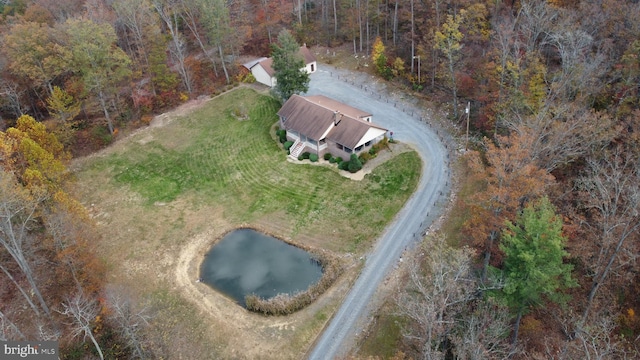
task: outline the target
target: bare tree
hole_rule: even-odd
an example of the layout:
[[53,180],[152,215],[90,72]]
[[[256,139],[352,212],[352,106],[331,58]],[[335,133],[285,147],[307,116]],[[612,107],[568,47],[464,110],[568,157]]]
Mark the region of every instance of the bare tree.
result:
[[17,339],[26,340],[25,336],[20,330],[16,324],[9,320],[5,314],[0,310],[0,341],[14,341]]
[[3,79],[0,79],[0,104],[12,112],[16,118],[20,117],[26,113],[28,109],[22,105],[21,100],[25,92],[25,90],[15,83],[15,82]]
[[80,292],[64,301],[62,304],[63,310],[58,312],[71,318],[72,319],[71,326],[72,330],[71,334],[74,338],[80,335],[83,335],[83,340],[89,337],[98,353],[99,357],[103,360],[104,358],[102,351],[93,333],[93,324],[100,311],[99,307],[95,299],[89,297]]
[[539,49],[539,45],[545,42],[555,22],[559,15],[559,11],[554,7],[549,5],[546,1],[529,0],[522,2],[517,18],[519,32],[525,44],[527,52],[534,52]]
[[115,329],[125,341],[132,353],[132,357],[141,359],[145,358],[146,353],[143,346],[144,339],[142,334],[143,330],[148,324],[151,317],[148,313],[148,309],[144,308],[137,310],[132,302],[131,297],[126,294],[124,289],[117,289],[113,288],[108,290],[107,295],[107,301],[111,310],[110,317],[111,321],[115,324]]
[[595,149],[600,148],[609,142],[617,130],[612,119],[609,115],[572,103],[566,103],[540,110],[537,114],[523,117],[515,116],[503,121],[508,127],[522,137],[530,139],[530,153],[531,159],[535,164],[549,172],[587,155]]
[[169,49],[170,54],[172,59],[177,62],[178,72],[186,89],[190,94],[193,90],[193,81],[191,71],[186,63],[187,53],[187,45],[183,35],[179,32],[179,20],[180,18],[176,1],[172,0],[153,0],[153,5],[162,20],[165,24],[171,38]]
[[637,358],[640,354],[628,347],[626,342],[616,334],[616,329],[620,323],[615,318],[605,313],[601,313],[594,317],[593,321],[587,324],[581,323],[581,319],[570,314],[565,314],[559,313],[558,316],[566,334],[571,335],[569,339],[560,350],[551,346],[547,342],[546,347],[547,347],[546,354],[548,359],[568,360],[575,359],[596,360]]
[[[13,175],[1,170],[0,175],[0,243],[15,262],[26,279],[30,286],[30,290],[36,298],[41,308],[49,316],[50,311],[37,285],[33,269],[27,258],[33,246],[29,232],[34,222],[34,215],[40,200],[37,194],[29,194],[17,184]],[[13,277],[4,264],[0,264],[0,268],[18,288],[35,312],[40,313],[24,290]]]
[[472,359],[476,360],[485,359],[493,359],[497,358],[504,359],[508,358],[519,351],[517,347],[515,348],[507,341],[505,335],[511,331],[510,316],[508,310],[498,305],[490,298],[483,300],[478,300],[474,309],[469,308],[461,314],[457,322],[456,327],[449,337],[453,344],[453,353],[456,359]]
[[213,55],[213,51],[206,46],[207,40],[204,34],[201,33],[200,26],[198,22],[200,6],[195,1],[189,0],[182,0],[181,3],[182,8],[180,13],[183,20],[191,32],[197,42],[205,57],[209,60],[213,67],[215,76],[218,76],[217,64]]
[[436,236],[426,241],[415,256],[408,258],[408,282],[407,289],[399,292],[397,302],[401,314],[411,319],[416,324],[405,329],[405,337],[418,346],[424,359],[444,359],[445,354],[441,347],[447,336],[455,327],[456,307],[473,299],[476,294],[477,284],[471,273],[471,251],[467,249],[454,249],[448,246],[443,236]]
[[[595,233],[600,242],[585,263],[590,265],[593,276],[593,280],[582,319],[583,324],[587,323],[589,313],[599,288],[605,284],[609,275],[627,263],[636,260],[640,225],[640,160],[629,152],[625,153],[617,148],[599,160],[593,159],[588,160],[590,175],[578,181],[577,187],[586,197],[584,205],[590,213],[591,219],[588,225]],[[635,242],[634,247],[627,243],[631,241]]]

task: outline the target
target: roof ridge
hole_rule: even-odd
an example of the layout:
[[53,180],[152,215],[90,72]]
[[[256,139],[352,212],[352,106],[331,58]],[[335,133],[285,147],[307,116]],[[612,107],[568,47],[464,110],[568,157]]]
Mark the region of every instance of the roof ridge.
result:
[[[329,107],[319,103],[312,101],[309,97],[305,97],[300,95],[297,96],[299,96],[308,102],[314,105],[321,107],[330,111],[335,114],[336,112],[354,120],[357,120],[369,123],[369,122],[363,120],[349,115],[336,109],[333,109]],[[362,111],[364,114],[364,111],[353,107],[347,104],[342,104],[342,105],[350,107],[355,110]],[[321,96],[327,99],[334,101],[337,101],[322,95],[311,95],[314,96]]]

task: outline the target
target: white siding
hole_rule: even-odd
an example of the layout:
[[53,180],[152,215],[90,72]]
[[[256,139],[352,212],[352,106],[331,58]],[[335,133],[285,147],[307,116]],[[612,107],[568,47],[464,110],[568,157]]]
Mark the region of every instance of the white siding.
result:
[[315,73],[317,70],[317,62],[316,61],[306,64],[305,68],[304,69],[308,74]]
[[374,141],[377,138],[383,136],[386,132],[386,130],[375,128],[369,128],[367,132],[365,134],[356,145],[356,148],[370,141]]
[[252,67],[251,71],[257,82],[261,83],[270,87],[273,87],[275,84],[275,78],[272,78],[265,70],[260,64],[258,64],[253,67]]

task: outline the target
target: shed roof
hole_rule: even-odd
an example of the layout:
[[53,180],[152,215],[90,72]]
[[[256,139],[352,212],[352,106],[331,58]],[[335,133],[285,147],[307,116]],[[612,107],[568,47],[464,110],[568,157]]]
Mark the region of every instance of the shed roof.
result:
[[307,47],[305,43],[303,46],[301,46],[298,53],[301,55],[305,62],[305,64],[309,64],[318,60],[316,58]]
[[[272,57],[262,57],[260,58],[243,64],[243,66],[250,70],[255,66],[259,64],[267,73],[271,77],[275,76],[275,72],[272,67],[273,61]],[[299,50],[298,53],[303,59],[306,65],[311,63],[317,61],[316,58],[306,46],[307,45],[302,45]]]
[[244,67],[250,70],[260,62],[268,58],[264,57],[261,57],[261,58],[256,59],[243,64]]

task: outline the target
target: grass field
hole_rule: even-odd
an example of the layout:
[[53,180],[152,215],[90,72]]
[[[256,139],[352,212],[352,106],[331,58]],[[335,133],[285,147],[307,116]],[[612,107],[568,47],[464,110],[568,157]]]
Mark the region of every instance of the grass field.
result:
[[[248,88],[239,88],[213,99],[189,114],[174,117],[164,126],[145,129],[117,142],[103,152],[76,162],[77,192],[95,220],[104,240],[97,247],[107,265],[110,283],[134,289],[142,302],[151,305],[157,315],[150,328],[149,341],[156,346],[169,341],[167,357],[230,358],[296,359],[301,356],[339,303],[349,284],[357,274],[358,255],[366,251],[407,200],[417,185],[422,164],[418,154],[412,151],[395,154],[358,182],[341,176],[336,168],[292,163],[274,139],[274,126],[279,103]],[[177,281],[179,259],[198,237],[217,237],[240,225],[254,227],[302,246],[326,250],[351,260],[352,266],[332,289],[308,308],[288,317],[267,317],[251,314],[211,291]],[[195,247],[191,269],[195,268],[203,248]],[[185,276],[187,283],[196,276],[197,268]],[[209,244],[216,239],[205,240],[203,244]]]
[[[141,196],[147,206],[174,201],[178,198],[188,196],[195,206],[221,205],[231,222],[248,223],[272,214],[285,217],[290,224],[287,236],[294,236],[301,232],[317,231],[324,233],[328,229],[341,230],[324,245],[338,251],[361,251],[360,244],[367,245],[392,218],[415,188],[420,170],[420,161],[414,152],[402,154],[382,166],[363,181],[352,181],[341,176],[331,168],[293,164],[286,161],[286,154],[272,138],[270,131],[271,125],[276,122],[279,103],[268,97],[259,95],[249,89],[241,89],[227,94],[198,111],[154,133],[154,140],[144,143],[131,143],[124,149],[92,163],[85,171],[96,172],[113,179],[111,186],[130,188]],[[249,120],[238,121],[233,114],[237,108],[249,108]]]

